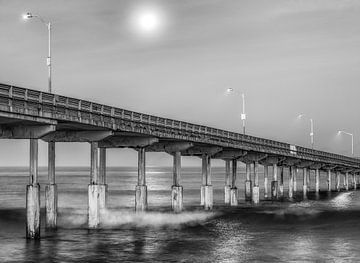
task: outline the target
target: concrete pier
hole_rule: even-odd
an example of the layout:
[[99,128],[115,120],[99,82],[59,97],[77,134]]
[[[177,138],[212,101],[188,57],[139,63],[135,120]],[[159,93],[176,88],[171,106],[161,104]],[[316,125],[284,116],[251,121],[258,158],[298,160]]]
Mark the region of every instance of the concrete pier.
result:
[[171,194],[171,200],[172,210],[176,213],[180,213],[183,209],[183,188],[180,184],[181,174],[181,153],[180,151],[176,151],[173,155],[173,182]]
[[280,169],[280,174],[279,189],[279,197],[282,198],[284,197],[284,184],[283,186],[284,180],[284,166],[281,166]]
[[310,192],[311,190],[311,171],[312,171],[309,167],[307,170],[307,192]]
[[294,167],[290,166],[289,169],[289,186],[288,190],[289,188],[288,196],[290,200],[292,200],[294,195],[294,174],[296,169]]
[[26,237],[29,239],[40,239],[40,186],[38,183],[38,139],[30,139],[30,171],[29,184],[26,188]]
[[201,198],[201,205],[203,205],[205,210],[211,210],[213,206],[213,189],[211,183],[211,159],[209,155],[207,154],[203,154],[202,157],[202,177]]
[[308,170],[305,166],[305,168],[303,168],[303,199],[305,200],[307,199],[307,195],[308,189],[307,190],[308,174]]
[[349,189],[349,173],[347,172],[345,173],[344,182],[345,190],[348,191]]
[[251,166],[250,162],[246,162],[246,172],[245,189],[245,201],[251,201],[252,199],[252,189],[251,172]]
[[327,176],[328,174],[327,179],[327,188],[328,192],[331,192],[332,188],[331,183],[332,185],[331,180],[331,169],[328,169],[328,173]]
[[320,171],[321,170],[317,169],[315,171],[315,193],[318,194],[319,194],[320,188]]
[[271,183],[271,196],[273,200],[276,200],[278,197],[278,184],[277,175],[278,171],[277,164],[273,164],[273,181]]
[[225,177],[224,194],[224,203],[229,205],[231,203],[230,201],[231,189],[230,174],[231,170],[230,165],[230,160],[225,160]]
[[238,190],[236,186],[237,168],[237,160],[233,159],[235,160],[232,160],[232,171],[231,182],[230,199],[230,205],[233,206],[237,206],[238,204]]
[[106,157],[105,156],[105,148],[98,148],[98,142],[91,142],[91,160],[90,179],[90,183],[88,187],[88,227],[92,229],[98,228],[100,224],[100,216],[101,210],[106,207],[106,196],[107,188],[105,182],[105,169],[104,171]]
[[267,199],[268,197],[268,165],[264,165],[263,168],[264,166],[264,198]]
[[295,167],[293,167],[293,191],[295,195],[297,191],[297,180],[299,169]]
[[353,182],[353,189],[356,190],[357,188],[356,178],[356,174],[354,173],[352,174]]
[[335,177],[336,175],[336,190],[339,191],[341,190],[340,185],[340,172],[337,171]]
[[148,203],[147,200],[147,195],[146,174],[146,163],[145,154],[146,156],[145,148],[139,148],[138,151],[138,181],[135,190],[135,211],[138,212],[142,212],[147,210]]
[[256,160],[254,163],[254,187],[252,189],[252,202],[255,204],[259,204],[260,198],[259,180],[258,166],[258,162]]
[[55,142],[48,142],[48,184],[45,188],[45,214],[46,212],[45,221],[45,225],[47,229],[57,229],[57,217],[58,201],[58,197],[57,186],[55,182]]

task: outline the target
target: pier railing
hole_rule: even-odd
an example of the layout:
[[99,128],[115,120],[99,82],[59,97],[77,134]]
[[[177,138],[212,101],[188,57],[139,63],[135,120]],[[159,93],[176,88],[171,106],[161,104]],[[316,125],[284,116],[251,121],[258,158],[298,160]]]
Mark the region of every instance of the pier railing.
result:
[[188,140],[224,146],[269,153],[308,160],[319,161],[327,163],[340,164],[353,167],[360,168],[360,160],[358,159],[327,152],[315,150],[299,146],[267,139],[237,133],[215,128],[141,113],[74,98],[4,84],[0,84],[0,109],[1,111],[42,117],[73,122],[84,123],[114,130],[124,130],[137,132],[154,135],[163,135],[169,138]]

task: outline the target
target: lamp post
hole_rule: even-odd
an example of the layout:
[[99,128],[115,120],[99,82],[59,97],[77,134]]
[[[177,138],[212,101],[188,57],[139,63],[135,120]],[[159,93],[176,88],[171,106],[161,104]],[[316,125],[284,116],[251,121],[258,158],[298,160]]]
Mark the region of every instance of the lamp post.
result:
[[341,134],[345,134],[351,136],[352,147],[351,148],[352,155],[354,155],[354,145],[353,134],[348,132],[343,131],[339,130],[341,131],[338,131],[339,136]]
[[32,14],[33,13],[28,12],[27,13],[23,15],[23,19],[26,20],[33,18],[37,18],[39,20],[47,27],[48,31],[48,56],[46,62],[47,62],[48,70],[48,92],[51,93],[52,93],[52,83],[51,74],[52,74],[51,63],[51,24],[50,22],[46,22],[41,16]]
[[[243,134],[245,135],[246,129],[246,123],[245,125],[246,120],[245,105],[245,97],[244,93],[240,94],[242,95],[242,110],[241,117],[243,130]],[[232,88],[228,88],[226,91],[227,95],[228,94],[234,93],[234,89]]]
[[[310,138],[312,150],[314,147],[314,122],[312,118],[310,118]],[[301,119],[305,116],[305,114],[302,114],[298,115],[298,118]]]

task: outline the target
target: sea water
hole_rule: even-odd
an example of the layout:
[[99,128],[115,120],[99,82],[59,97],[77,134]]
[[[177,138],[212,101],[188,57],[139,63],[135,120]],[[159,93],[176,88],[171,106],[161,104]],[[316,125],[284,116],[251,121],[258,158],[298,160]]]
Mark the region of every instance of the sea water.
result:
[[[302,174],[298,174],[298,194],[295,202],[275,202],[262,200],[260,205],[255,207],[244,202],[244,172],[242,168],[237,179],[240,201],[239,206],[235,208],[224,206],[224,167],[212,168],[212,182],[214,189],[214,210],[210,212],[203,211],[199,205],[200,199],[201,172],[199,168],[183,168],[181,183],[184,187],[184,212],[180,214],[172,214],[170,206],[170,192],[172,181],[172,168],[160,167],[147,169],[147,177],[149,212],[142,214],[134,213],[135,196],[134,191],[137,180],[137,168],[109,168],[107,172],[107,183],[109,187],[108,209],[101,214],[102,221],[101,230],[88,230],[86,226],[87,220],[87,186],[89,182],[89,169],[77,167],[57,168],[57,181],[59,192],[58,230],[47,232],[44,228],[44,211],[42,210],[41,241],[25,240],[25,187],[28,182],[28,170],[24,168],[0,168],[0,262],[358,262],[360,255],[360,191],[326,193],[326,173],[321,174],[321,194],[318,200],[312,194],[307,201],[301,201]],[[41,206],[44,206],[44,190],[47,179],[46,169],[40,169],[41,199]],[[261,199],[263,199],[263,174],[260,172]],[[314,189],[313,173],[310,188]],[[285,180],[285,194],[287,193],[287,180]]]

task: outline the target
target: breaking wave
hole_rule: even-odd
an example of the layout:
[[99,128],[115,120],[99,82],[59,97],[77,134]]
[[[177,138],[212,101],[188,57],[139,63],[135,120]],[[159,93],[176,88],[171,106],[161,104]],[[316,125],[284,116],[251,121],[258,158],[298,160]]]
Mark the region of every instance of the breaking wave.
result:
[[[157,228],[164,227],[170,227],[177,228],[185,225],[189,226],[205,224],[209,219],[213,218],[216,214],[215,212],[203,212],[199,211],[187,212],[183,212],[178,214],[172,213],[152,212],[140,213],[136,213],[132,211],[127,211],[111,210],[106,209],[101,212],[101,228],[109,228],[107,229],[126,227],[153,227]],[[69,211],[59,213],[59,226],[63,228],[87,227],[87,211],[85,210],[76,213]]]

